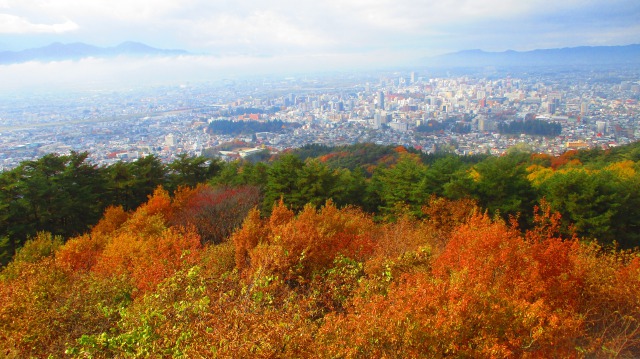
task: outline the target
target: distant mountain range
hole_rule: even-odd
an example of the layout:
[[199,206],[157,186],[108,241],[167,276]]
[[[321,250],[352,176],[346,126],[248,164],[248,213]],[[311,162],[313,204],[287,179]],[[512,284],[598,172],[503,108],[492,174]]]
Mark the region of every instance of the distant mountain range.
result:
[[[590,46],[550,49],[541,49],[521,52],[510,50],[502,52],[487,52],[479,49],[462,51],[423,59],[422,64],[430,66],[447,68],[464,67],[513,67],[522,66],[601,65],[640,64],[640,44],[634,44],[623,46]],[[31,61],[47,62],[52,61],[77,60],[88,57],[105,58],[121,56],[137,57],[144,56],[168,56],[189,55],[187,51],[179,49],[161,49],[152,47],[142,43],[128,41],[114,47],[100,47],[83,43],[73,43],[65,44],[57,42],[46,46],[18,51],[0,51],[0,65],[20,63]]]
[[510,50],[502,52],[487,52],[480,50],[467,50],[424,59],[426,65],[442,67],[476,67],[499,66],[505,67],[520,66],[548,66],[571,65],[606,65],[629,64],[640,64],[640,44],[622,46],[602,46],[590,47],[586,46],[580,47],[549,49],[543,49],[521,52]]
[[134,42],[126,42],[114,47],[99,47],[83,43],[76,43],[64,44],[56,42],[43,47],[28,49],[20,51],[0,51],[0,64],[11,64],[32,61],[48,62],[49,61],[78,60],[82,58],[93,57],[106,58],[120,56],[170,56],[185,55],[189,53],[185,50],[165,49],[154,48],[142,43]]

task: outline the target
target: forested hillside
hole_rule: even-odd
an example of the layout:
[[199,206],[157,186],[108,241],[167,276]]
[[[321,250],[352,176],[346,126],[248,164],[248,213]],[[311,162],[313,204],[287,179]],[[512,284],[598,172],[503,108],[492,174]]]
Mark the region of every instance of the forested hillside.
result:
[[213,133],[229,135],[254,134],[257,132],[270,132],[279,133],[288,128],[295,128],[300,126],[298,124],[286,123],[280,120],[269,121],[265,122],[249,121],[216,120],[211,122],[208,127],[208,130]]
[[607,150],[571,151],[559,157],[515,151],[501,157],[459,157],[448,155],[425,155],[405,148],[361,145],[331,149],[313,145],[278,157],[267,163],[231,162],[183,157],[165,166],[155,156],[101,168],[86,162],[87,154],[49,155],[0,174],[0,229],[6,264],[0,273],[0,352],[7,357],[310,357],[583,357],[637,357],[640,353],[640,260],[636,248],[640,243],[640,144]]

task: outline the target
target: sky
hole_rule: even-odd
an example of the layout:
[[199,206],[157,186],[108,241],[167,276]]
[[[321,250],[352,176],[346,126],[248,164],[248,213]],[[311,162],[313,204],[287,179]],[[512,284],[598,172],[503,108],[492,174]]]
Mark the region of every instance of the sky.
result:
[[[293,0],[0,0],[0,50],[16,50],[47,45],[53,42],[82,42],[100,46],[114,46],[125,41],[139,41],[154,47],[183,49],[210,59],[195,58],[195,68],[211,66],[215,69],[236,68],[240,65],[267,69],[278,64],[301,70],[347,66],[377,66],[413,63],[421,58],[468,49],[481,49],[486,51],[525,50],[561,47],[640,44],[640,0]],[[176,65],[176,70],[188,62],[184,60]]]

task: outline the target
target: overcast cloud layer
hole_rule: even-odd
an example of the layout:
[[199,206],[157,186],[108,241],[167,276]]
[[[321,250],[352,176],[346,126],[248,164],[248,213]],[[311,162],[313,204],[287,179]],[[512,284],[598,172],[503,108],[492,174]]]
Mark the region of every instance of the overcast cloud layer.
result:
[[225,58],[282,59],[292,60],[330,58],[329,63],[369,60],[373,64],[385,63],[389,65],[423,57],[467,49],[481,49],[489,51],[521,50],[592,45],[622,45],[640,42],[640,0],[331,0],[314,1],[294,0],[0,0],[0,50],[15,50],[46,45],[52,42],[83,42],[101,46],[113,46],[125,41],[137,41],[161,48],[180,48],[191,52]]
[[313,1],[295,0],[21,0],[0,0],[0,44],[16,49],[58,41],[66,42],[77,41],[110,47],[127,40],[140,41],[158,47],[179,48],[216,54],[264,55],[354,52],[384,49],[412,49],[425,55],[474,48],[488,50],[527,49],[588,45],[616,45],[640,42],[640,1],[636,0],[334,0]]

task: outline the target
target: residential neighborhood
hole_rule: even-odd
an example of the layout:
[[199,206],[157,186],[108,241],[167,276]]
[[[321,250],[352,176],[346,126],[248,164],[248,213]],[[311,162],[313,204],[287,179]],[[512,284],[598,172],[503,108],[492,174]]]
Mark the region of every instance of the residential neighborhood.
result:
[[[90,160],[99,165],[106,165],[118,161],[129,161],[152,154],[170,162],[180,154],[218,156],[231,160],[267,150],[273,153],[310,144],[339,145],[368,142],[387,145],[403,145],[429,153],[443,151],[466,155],[482,153],[500,155],[513,146],[532,151],[557,155],[574,148],[612,147],[636,141],[640,136],[640,78],[636,71],[619,69],[576,69],[552,72],[541,69],[515,73],[482,71],[466,74],[436,74],[427,69],[416,71],[389,71],[374,73],[346,73],[280,78],[223,79],[217,82],[187,83],[173,86],[143,87],[117,91],[111,90],[44,92],[6,96],[0,99],[0,170],[12,169],[22,161],[36,159],[48,153],[90,152]],[[231,134],[216,132],[215,122],[221,120],[234,122],[247,121],[262,123],[278,120],[296,125],[278,131]],[[530,119],[562,125],[558,136],[500,133],[500,125]]]

